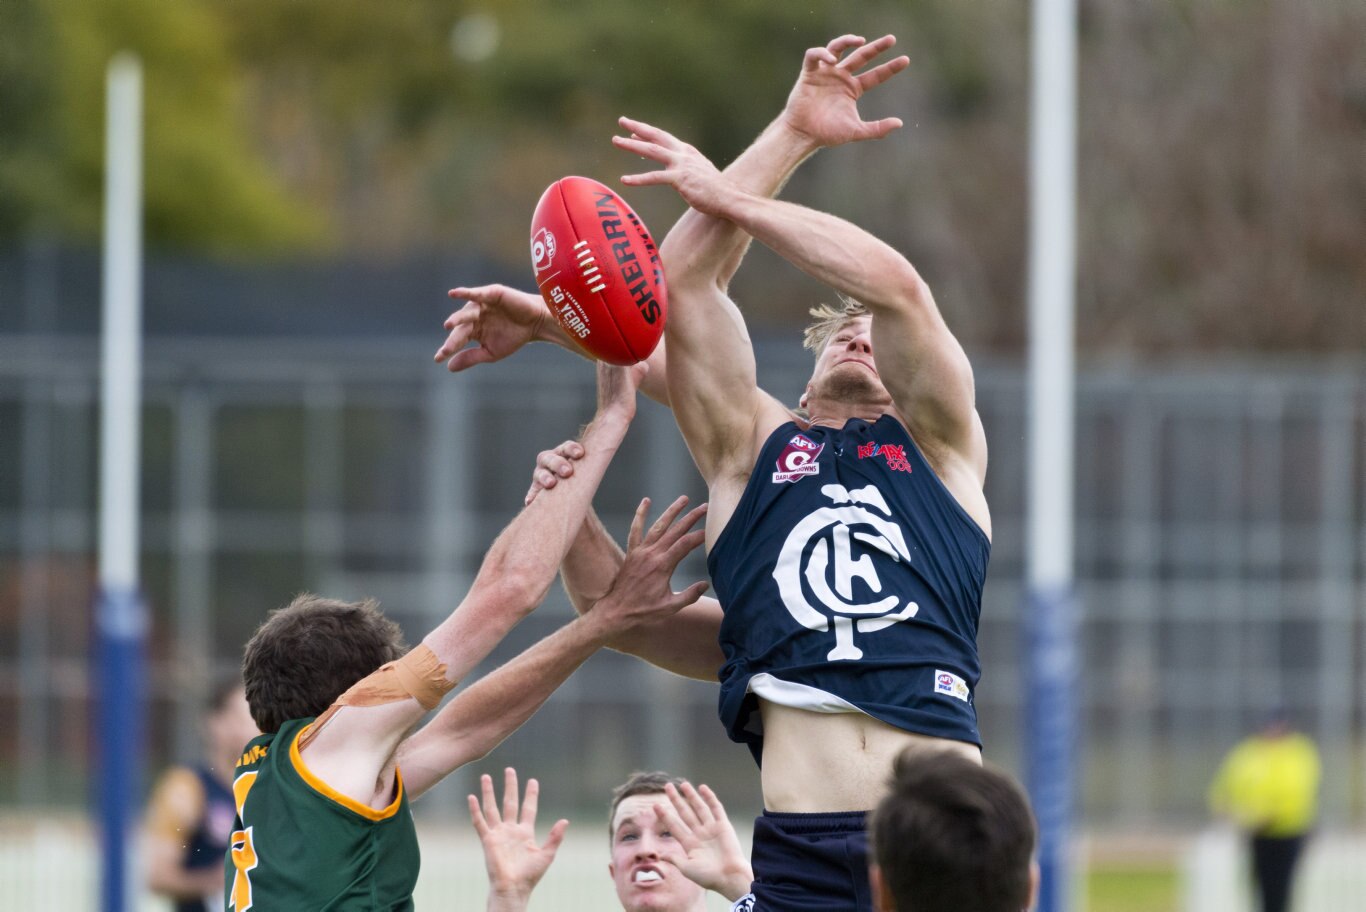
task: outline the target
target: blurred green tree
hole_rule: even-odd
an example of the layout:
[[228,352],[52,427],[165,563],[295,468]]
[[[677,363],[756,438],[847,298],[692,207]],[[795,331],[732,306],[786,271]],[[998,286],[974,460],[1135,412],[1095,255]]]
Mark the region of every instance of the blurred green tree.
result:
[[102,208],[105,76],[108,59],[116,52],[129,49],[141,58],[144,75],[145,220],[152,245],[216,252],[289,250],[312,245],[323,239],[324,220],[300,207],[253,149],[240,98],[241,71],[224,40],[222,22],[211,6],[198,0],[7,0],[0,9],[0,162],[0,239],[36,233],[86,241],[98,235]]

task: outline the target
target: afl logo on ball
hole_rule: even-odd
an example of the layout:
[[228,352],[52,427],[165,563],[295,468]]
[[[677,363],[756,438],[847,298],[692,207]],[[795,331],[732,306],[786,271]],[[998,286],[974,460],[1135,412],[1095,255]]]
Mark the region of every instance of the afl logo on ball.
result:
[[542,228],[532,237],[531,248],[534,270],[538,273],[550,267],[556,251],[556,241],[554,236],[548,229]]

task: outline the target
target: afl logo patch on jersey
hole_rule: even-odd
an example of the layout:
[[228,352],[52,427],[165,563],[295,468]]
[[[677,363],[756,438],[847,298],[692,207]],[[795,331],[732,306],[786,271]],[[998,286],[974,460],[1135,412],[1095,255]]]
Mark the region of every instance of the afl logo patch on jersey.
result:
[[772,477],[773,483],[794,482],[806,476],[819,474],[821,468],[817,460],[825,445],[816,443],[802,434],[796,434],[785,446],[776,463],[777,468]]
[[935,672],[935,684],[934,689],[935,693],[947,695],[969,703],[970,692],[966,682],[956,674],[938,668]]

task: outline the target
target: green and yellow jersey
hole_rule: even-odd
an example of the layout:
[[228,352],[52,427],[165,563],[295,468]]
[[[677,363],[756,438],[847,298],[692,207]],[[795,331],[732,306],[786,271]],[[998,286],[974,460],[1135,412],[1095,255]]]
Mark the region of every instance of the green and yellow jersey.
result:
[[414,909],[412,898],[421,858],[414,824],[400,775],[396,771],[396,795],[390,806],[378,811],[335,791],[311,773],[299,753],[298,740],[313,720],[308,718],[286,722],[276,733],[260,736],[248,744],[234,771],[233,791],[237,815],[228,853],[224,907],[232,912],[285,910],[343,912]]

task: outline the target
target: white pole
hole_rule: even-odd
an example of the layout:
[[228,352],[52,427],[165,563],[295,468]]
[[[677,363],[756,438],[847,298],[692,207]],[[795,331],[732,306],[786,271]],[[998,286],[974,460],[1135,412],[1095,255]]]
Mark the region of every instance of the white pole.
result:
[[1030,315],[1026,564],[1027,568],[1028,694],[1029,784],[1040,826],[1041,912],[1061,912],[1069,907],[1071,873],[1068,856],[1075,747],[1076,606],[1073,597],[1074,304],[1075,262],[1076,0],[1035,0],[1033,7],[1029,304]]
[[136,590],[138,583],[138,540],[141,341],[142,303],[141,276],[142,240],[142,76],[138,59],[123,53],[112,60],[108,72],[106,195],[104,226],[100,520],[100,584],[108,590]]
[[102,858],[101,907],[107,912],[133,909],[134,885],[132,854],[135,805],[141,786],[143,701],[143,649],[147,614],[138,586],[142,296],[142,81],[140,65],[134,56],[122,54],[112,60],[108,70],[103,292],[99,569],[100,589],[96,612],[99,659],[97,683],[100,752],[99,793]]

